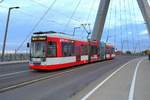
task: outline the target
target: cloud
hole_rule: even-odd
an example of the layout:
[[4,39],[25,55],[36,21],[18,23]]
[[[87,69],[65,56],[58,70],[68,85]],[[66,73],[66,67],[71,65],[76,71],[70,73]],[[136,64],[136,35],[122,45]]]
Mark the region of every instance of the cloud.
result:
[[[8,36],[8,46],[16,48],[19,44],[14,44],[17,43],[22,42],[30,32],[34,26],[45,12],[54,0],[5,0],[4,2],[0,4],[1,9],[0,10],[1,15],[0,16],[0,22],[1,20],[0,27],[1,27],[0,32],[1,38],[0,36],[0,41],[1,43],[3,39],[3,35],[5,27],[6,19],[8,11],[8,8],[12,6],[20,6],[20,9],[15,10],[10,14],[14,14],[11,17]],[[108,33],[111,33],[112,37],[112,41],[114,39],[113,35],[117,34],[117,38],[120,42],[121,37],[120,33],[123,33],[123,39],[125,39],[127,35],[135,34],[135,37],[140,34],[143,37],[147,37],[146,29],[144,24],[144,20],[141,13],[140,14],[140,10],[138,7],[137,3],[132,3],[132,0],[123,0],[125,1],[119,0],[111,0],[110,6],[106,20],[105,27],[102,38],[104,41]],[[66,24],[71,16],[79,0],[58,0],[46,16],[41,22],[35,30],[36,31],[48,31],[52,30],[57,31],[64,31]],[[78,8],[68,26],[65,31],[69,33],[73,32],[73,27],[80,26],[81,23],[87,23],[87,22],[91,24],[91,28],[93,28],[94,23],[98,7],[100,0],[82,0],[81,3]],[[81,31],[84,31],[81,29],[76,32],[76,36],[81,37],[81,32],[84,39],[84,36],[86,39],[86,33]],[[87,19],[92,3],[93,3],[93,7],[90,13],[92,13],[90,14],[88,22]],[[14,39],[17,35],[18,39]],[[12,45],[11,42],[15,42]],[[120,44],[119,42],[117,43]]]
[[147,35],[148,33],[148,31],[146,30],[141,31],[139,34],[142,35]]

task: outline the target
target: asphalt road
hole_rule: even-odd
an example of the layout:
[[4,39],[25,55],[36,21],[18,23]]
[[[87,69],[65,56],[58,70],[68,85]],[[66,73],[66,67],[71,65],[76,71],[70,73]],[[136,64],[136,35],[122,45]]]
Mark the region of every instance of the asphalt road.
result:
[[16,72],[21,71],[29,70],[27,66],[29,64],[27,63],[17,63],[15,64],[4,64],[0,65],[0,75],[2,75]]
[[[18,64],[12,65],[0,66],[0,69],[2,73],[0,75],[0,90],[6,89],[6,91],[1,91],[0,94],[0,100],[64,100],[68,99],[84,88],[89,84],[95,80],[100,78],[101,77],[105,78],[106,77],[112,72],[128,61],[136,57],[127,56],[123,56],[121,57],[117,57],[113,60],[101,62],[94,63],[80,66],[78,66],[66,69],[48,72],[43,72],[35,71],[28,69],[27,64]],[[38,81],[32,82],[30,81],[41,79],[39,78],[44,78]],[[12,89],[9,87],[14,87],[12,86],[16,86],[16,88],[12,88]],[[23,83],[28,83],[29,84],[25,84]],[[7,88],[10,88],[10,89],[7,90]],[[25,85],[19,85],[23,84]]]

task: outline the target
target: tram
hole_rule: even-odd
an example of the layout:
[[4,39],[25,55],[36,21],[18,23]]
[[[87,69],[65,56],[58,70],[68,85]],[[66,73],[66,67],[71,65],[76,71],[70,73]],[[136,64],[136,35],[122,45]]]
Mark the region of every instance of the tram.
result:
[[30,60],[29,65],[31,69],[40,70],[53,70],[65,68],[73,66],[95,62],[102,60],[109,60],[114,58],[115,57],[114,48],[112,45],[104,43],[97,41],[93,41],[89,40],[89,41],[84,40],[76,39],[70,36],[63,33],[50,31],[48,32],[35,32],[31,38],[30,49]]

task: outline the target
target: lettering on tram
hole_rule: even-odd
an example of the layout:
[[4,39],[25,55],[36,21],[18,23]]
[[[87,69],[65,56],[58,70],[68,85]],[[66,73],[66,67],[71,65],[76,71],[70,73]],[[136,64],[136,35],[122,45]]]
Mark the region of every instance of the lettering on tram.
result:
[[40,36],[39,36],[37,37],[32,37],[32,39],[30,40],[35,41],[46,41],[47,39],[47,37],[43,36],[44,37]]

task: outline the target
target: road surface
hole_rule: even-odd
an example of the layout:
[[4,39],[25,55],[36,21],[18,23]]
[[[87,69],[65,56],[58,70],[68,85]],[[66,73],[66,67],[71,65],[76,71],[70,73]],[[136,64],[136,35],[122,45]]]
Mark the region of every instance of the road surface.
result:
[[[93,83],[94,83],[98,80],[102,81],[106,78],[112,73],[122,66],[122,65],[136,57],[128,56],[122,56],[120,57],[116,57],[114,60],[99,62],[85,65],[73,67],[72,68],[54,71],[49,72],[35,71],[28,69],[27,64],[28,63],[21,64],[9,65],[4,66],[0,66],[0,69],[2,73],[0,75],[0,100],[67,100],[74,99],[79,100],[75,98],[81,97],[77,94],[81,92]],[[116,82],[119,87],[119,81],[118,83]]]
[[149,62],[147,58],[137,58],[139,59],[135,59],[125,64],[111,74],[106,78],[104,80],[101,78],[100,78],[79,92],[75,95],[71,97],[71,100],[150,100],[150,78],[149,80],[150,72],[150,60]]

